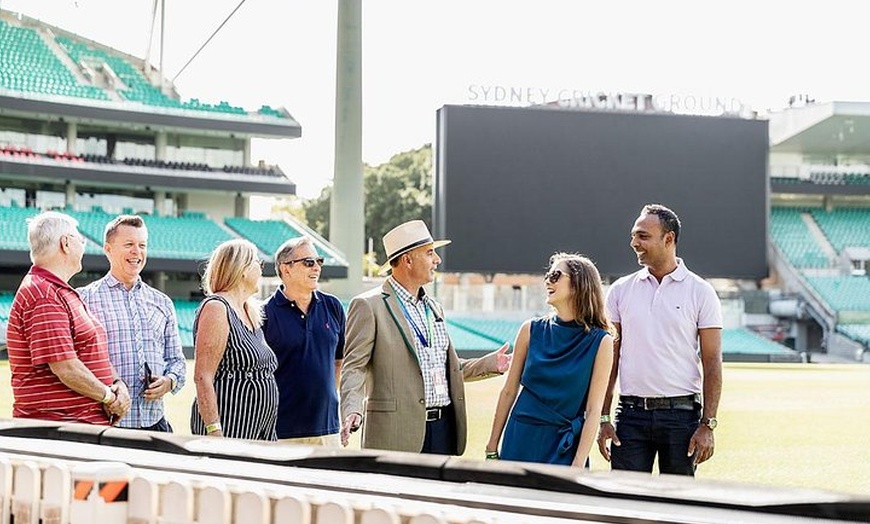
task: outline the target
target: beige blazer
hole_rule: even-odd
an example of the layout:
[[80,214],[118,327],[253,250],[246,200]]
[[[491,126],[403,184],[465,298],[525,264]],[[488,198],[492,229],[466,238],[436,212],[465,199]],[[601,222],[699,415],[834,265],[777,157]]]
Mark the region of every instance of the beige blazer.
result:
[[[353,298],[350,304],[347,319],[345,349],[340,382],[342,420],[352,413],[363,414],[362,447],[398,451],[421,452],[426,430],[424,384],[413,341],[414,334],[388,281],[382,285]],[[465,360],[459,359],[451,341],[447,357],[449,391],[456,418],[456,438],[458,454],[465,453],[467,426],[464,381],[485,378],[497,373],[495,352],[478,359]],[[434,312],[437,321],[444,321],[443,311],[437,303]]]

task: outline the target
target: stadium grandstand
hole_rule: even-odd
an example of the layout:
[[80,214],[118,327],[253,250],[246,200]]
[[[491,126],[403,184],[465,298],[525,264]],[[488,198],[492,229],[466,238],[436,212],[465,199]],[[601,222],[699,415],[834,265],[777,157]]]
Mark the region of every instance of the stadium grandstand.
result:
[[769,312],[788,322],[789,336],[798,350],[819,351],[849,360],[870,361],[870,210],[870,102],[833,102],[819,103],[802,98],[790,107],[770,115],[770,181],[771,197],[769,256],[772,286],[783,295],[770,303]]
[[[22,15],[0,10],[0,286],[0,338],[5,339],[5,319],[15,289],[29,264],[24,220],[44,209],[60,209],[77,218],[88,241],[82,272],[72,282],[78,286],[99,277],[108,267],[101,251],[103,225],[114,215],[122,212],[143,214],[151,234],[145,279],[175,298],[184,345],[191,346],[193,314],[199,299],[199,273],[204,259],[217,243],[235,237],[250,239],[268,260],[283,240],[309,233],[325,260],[324,279],[342,278],[348,275],[348,261],[327,241],[293,219],[250,220],[250,198],[255,195],[294,195],[295,185],[279,166],[251,160],[252,138],[291,139],[301,136],[301,126],[286,109],[265,105],[250,111],[226,101],[210,102],[184,98],[144,60]],[[805,101],[764,117],[770,121],[768,255],[771,277],[761,282],[717,282],[728,319],[723,339],[725,360],[796,361],[823,354],[848,360],[870,360],[870,283],[867,273],[870,254],[870,150],[866,127],[870,113],[870,103],[814,103]],[[547,311],[538,277],[496,275],[483,277],[447,274],[435,290],[449,311],[448,328],[457,348],[471,355],[491,350],[512,339],[524,318]],[[276,283],[264,284],[264,295]]]
[[282,241],[305,234],[311,235],[319,252],[325,257],[324,279],[345,277],[348,263],[332,245],[293,219],[257,221],[249,218],[252,195],[295,195],[295,184],[279,166],[251,160],[251,140],[257,138],[286,140],[301,137],[301,126],[285,108],[262,107],[250,111],[224,100],[214,103],[180,98],[173,85],[143,60],[37,20],[0,10],[0,344],[5,342],[5,326],[14,291],[30,264],[25,220],[46,209],[60,210],[76,218],[87,241],[82,273],[73,278],[72,285],[82,285],[102,275],[109,268],[101,247],[104,225],[118,213],[142,214],[149,229],[149,260],[143,278],[175,299],[183,345],[191,347],[193,315],[200,296],[199,277],[203,262],[217,243],[234,238],[249,238],[262,252],[260,257],[269,261]]

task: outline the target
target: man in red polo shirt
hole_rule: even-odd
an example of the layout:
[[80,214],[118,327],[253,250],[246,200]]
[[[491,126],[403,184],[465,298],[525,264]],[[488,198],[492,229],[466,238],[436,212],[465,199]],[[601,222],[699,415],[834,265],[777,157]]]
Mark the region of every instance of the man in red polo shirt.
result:
[[77,230],[77,221],[67,215],[55,212],[44,212],[28,221],[30,255],[33,265],[19,287],[10,310],[7,332],[7,346],[14,400],[12,417],[88,423],[105,425],[124,417],[130,406],[130,399],[125,383],[118,379],[109,360],[105,329],[91,316],[77,293],[67,282],[82,269],[81,263],[86,240]]

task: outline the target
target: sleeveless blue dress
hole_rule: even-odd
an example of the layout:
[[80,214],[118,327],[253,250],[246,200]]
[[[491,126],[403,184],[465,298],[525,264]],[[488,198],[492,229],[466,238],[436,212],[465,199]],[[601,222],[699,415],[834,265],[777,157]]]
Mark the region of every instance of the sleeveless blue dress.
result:
[[534,319],[531,323],[529,346],[521,379],[522,387],[506,425],[500,456],[505,460],[571,465],[576,452],[584,419],[584,414],[593,365],[600,342],[607,333],[602,328],[593,328],[586,332],[584,327],[574,322],[564,322],[554,317]]

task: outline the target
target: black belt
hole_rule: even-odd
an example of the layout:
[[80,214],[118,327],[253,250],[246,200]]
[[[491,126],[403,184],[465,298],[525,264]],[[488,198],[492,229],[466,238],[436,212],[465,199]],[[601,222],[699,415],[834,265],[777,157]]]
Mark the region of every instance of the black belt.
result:
[[646,410],[674,409],[683,410],[692,410],[700,405],[700,395],[696,394],[671,397],[649,397],[627,396],[620,396],[620,404],[624,406],[629,407]]
[[446,415],[444,407],[439,407],[435,408],[426,408],[426,422],[430,422],[439,420]]

